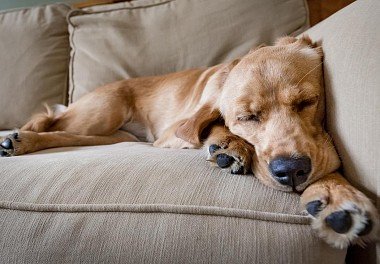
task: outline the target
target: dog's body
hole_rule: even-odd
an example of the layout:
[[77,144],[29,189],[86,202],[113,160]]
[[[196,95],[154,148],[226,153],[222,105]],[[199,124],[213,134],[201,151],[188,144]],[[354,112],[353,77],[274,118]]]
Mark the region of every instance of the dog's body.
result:
[[279,40],[276,46],[257,48],[242,58],[232,62],[202,69],[196,69],[160,76],[139,78],[121,81],[97,89],[64,109],[37,115],[16,133],[5,138],[1,143],[0,154],[4,156],[19,155],[53,147],[110,144],[127,141],[147,141],[158,147],[181,148],[199,148],[205,145],[208,151],[208,159],[223,168],[230,168],[231,172],[240,174],[252,171],[264,184],[283,191],[303,191],[302,203],[313,218],[313,226],[327,242],[337,247],[345,247],[351,243],[362,243],[366,240],[375,237],[378,229],[378,218],[376,210],[367,197],[353,187],[336,171],[341,164],[329,137],[322,127],[324,110],[321,47],[314,47],[308,38],[297,39],[287,37]]

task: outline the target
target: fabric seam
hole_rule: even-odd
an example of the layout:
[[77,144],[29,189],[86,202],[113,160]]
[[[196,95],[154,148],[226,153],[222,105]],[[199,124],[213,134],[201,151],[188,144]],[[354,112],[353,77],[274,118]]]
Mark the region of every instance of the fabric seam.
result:
[[0,210],[2,209],[20,211],[39,212],[62,213],[105,213],[109,212],[142,213],[160,213],[183,214],[198,215],[215,216],[239,218],[264,221],[308,225],[310,224],[310,219],[308,216],[266,212],[243,209],[230,208],[211,206],[174,205],[164,204],[73,204],[69,205],[65,204],[39,204],[4,201],[0,201]]
[[80,13],[80,15],[84,15],[82,16],[89,15],[103,13],[108,13],[123,10],[127,10],[142,9],[149,8],[153,7],[167,4],[171,2],[175,2],[177,0],[166,0],[166,1],[155,3],[145,5],[141,6],[132,6],[128,7],[128,6],[116,8],[115,9],[103,10],[93,11],[89,11],[78,9],[80,12],[76,13],[74,11],[72,16],[71,14],[69,18],[73,17]]

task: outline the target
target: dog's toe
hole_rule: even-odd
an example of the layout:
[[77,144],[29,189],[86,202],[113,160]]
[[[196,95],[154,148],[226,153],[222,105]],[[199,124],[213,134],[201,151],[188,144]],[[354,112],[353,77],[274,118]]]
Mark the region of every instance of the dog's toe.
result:
[[240,166],[239,168],[235,170],[236,169],[232,169],[231,172],[233,174],[241,175],[245,174],[245,170],[244,166]]
[[230,166],[234,161],[234,158],[226,154],[222,153],[223,154],[218,154],[216,158],[217,165],[221,168],[226,168]]
[[19,133],[15,132],[17,133],[13,133],[12,136],[15,140],[19,140]]
[[358,236],[363,236],[367,235],[372,231],[373,227],[373,221],[370,219],[368,219],[367,222],[364,227],[358,234]]
[[216,151],[220,149],[221,147],[215,144],[213,144],[209,146],[209,151],[210,155],[213,155]]
[[0,144],[2,148],[7,149],[5,150],[13,149],[13,144],[11,140],[12,139],[7,138]]
[[316,217],[316,216],[321,210],[322,202],[318,200],[314,200],[316,201],[309,202],[306,206],[306,209],[308,213],[314,217]]
[[352,218],[349,212],[345,210],[341,211],[334,212],[327,216],[325,220],[326,224],[333,229],[336,233],[343,234],[347,233],[350,229],[353,223]]
[[8,155],[8,153],[4,151],[0,151],[0,157],[7,157]]

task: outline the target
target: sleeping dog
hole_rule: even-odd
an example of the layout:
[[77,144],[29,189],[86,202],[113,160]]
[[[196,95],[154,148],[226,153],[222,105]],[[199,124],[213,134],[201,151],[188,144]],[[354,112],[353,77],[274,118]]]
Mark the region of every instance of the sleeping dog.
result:
[[207,68],[194,69],[166,75],[125,80],[101,87],[83,97],[68,107],[60,107],[53,111],[48,108],[46,112],[35,116],[17,132],[1,139],[0,156],[14,156],[54,147],[98,145],[141,140],[153,143],[155,147],[176,148],[207,148],[208,160],[222,168],[229,168],[232,173],[243,174],[252,171],[261,182],[277,190],[302,192],[301,203],[313,219],[312,226],[323,239],[334,247],[343,248],[352,243],[362,244],[376,236],[379,224],[377,211],[368,198],[348,183],[337,171],[340,161],[329,136],[323,129],[324,103],[322,61],[322,48],[313,44],[309,38],[305,36],[299,39],[288,37],[280,38],[274,46],[264,46],[253,49],[246,55],[229,63]]

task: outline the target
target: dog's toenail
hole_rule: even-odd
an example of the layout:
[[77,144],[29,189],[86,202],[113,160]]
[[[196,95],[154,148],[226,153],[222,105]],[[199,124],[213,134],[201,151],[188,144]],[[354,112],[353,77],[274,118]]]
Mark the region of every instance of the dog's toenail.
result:
[[316,201],[309,202],[306,206],[306,209],[308,213],[314,217],[321,211],[321,208],[322,202],[318,200],[314,200]]
[[231,173],[234,174],[238,174],[242,175],[245,174],[244,171],[244,167],[242,166],[240,167],[239,168],[239,169],[235,171],[233,170],[231,170]]
[[219,167],[224,168],[228,167],[234,162],[234,158],[226,154],[222,153],[223,154],[218,154],[216,158],[216,161]]
[[371,219],[368,219],[368,220],[365,226],[358,234],[360,236],[364,236],[370,233],[373,227],[373,223]]
[[349,231],[352,225],[352,219],[350,213],[347,211],[339,211],[333,213],[326,217],[325,221],[327,225],[331,227],[334,231],[341,234],[346,233]]
[[220,149],[220,146],[216,145],[217,144],[213,144],[209,146],[209,152],[211,155],[215,153],[216,151]]
[[5,157],[9,154],[8,153],[4,151],[0,151],[0,155],[1,157]]
[[13,147],[12,141],[8,138],[6,138],[0,145],[5,149],[12,149]]

